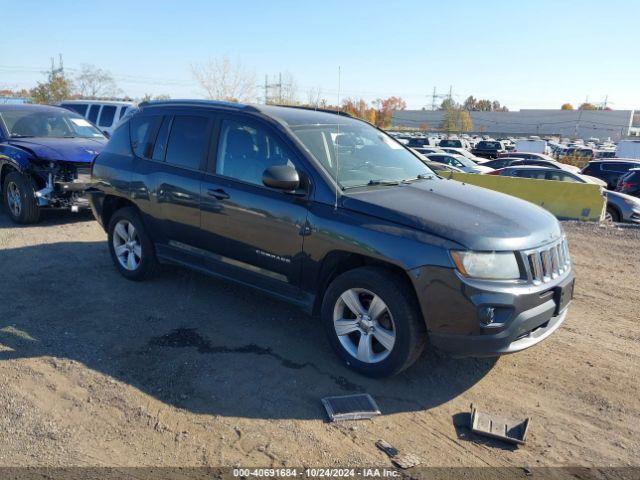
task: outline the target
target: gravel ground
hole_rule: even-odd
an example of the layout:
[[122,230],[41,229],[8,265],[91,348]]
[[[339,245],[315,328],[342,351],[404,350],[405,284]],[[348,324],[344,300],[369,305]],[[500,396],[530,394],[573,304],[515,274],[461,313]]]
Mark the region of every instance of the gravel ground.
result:
[[[108,255],[104,233],[89,216],[50,212],[37,226],[16,227],[0,212],[0,466],[330,466],[391,465],[388,458],[373,445],[381,437],[405,453],[416,454],[427,466],[619,466],[640,464],[640,400],[639,396],[640,328],[638,323],[640,252],[640,230],[566,223],[577,281],[576,297],[564,326],[547,341],[530,350],[499,359],[455,360],[431,350],[408,372],[391,379],[374,381],[349,372],[335,359],[316,320],[259,293],[175,268],[166,268],[158,278],[144,283],[127,282],[117,274]],[[465,426],[470,404],[510,417],[532,416],[527,446],[516,449],[470,434]],[[371,421],[326,424],[319,400],[323,396],[367,391],[377,399],[384,415]]]

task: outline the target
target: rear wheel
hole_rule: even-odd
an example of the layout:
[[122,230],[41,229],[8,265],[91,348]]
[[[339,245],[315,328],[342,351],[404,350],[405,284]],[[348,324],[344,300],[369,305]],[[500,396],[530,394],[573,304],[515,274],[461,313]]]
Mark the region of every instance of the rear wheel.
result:
[[111,218],[108,230],[108,244],[112,259],[119,272],[125,277],[132,280],[142,280],[150,277],[156,272],[158,264],[153,245],[136,210],[130,206],[116,211]]
[[39,219],[40,210],[38,206],[35,194],[36,189],[31,177],[22,174],[16,171],[12,171],[6,176],[3,187],[3,192],[4,202],[10,217],[14,222],[22,224],[36,223]]
[[396,374],[409,367],[420,355],[426,342],[426,327],[413,298],[408,292],[406,281],[399,275],[378,267],[363,267],[343,273],[331,283],[324,296],[322,308],[322,318],[326,332],[333,347],[346,364],[351,368],[367,376],[382,377]]

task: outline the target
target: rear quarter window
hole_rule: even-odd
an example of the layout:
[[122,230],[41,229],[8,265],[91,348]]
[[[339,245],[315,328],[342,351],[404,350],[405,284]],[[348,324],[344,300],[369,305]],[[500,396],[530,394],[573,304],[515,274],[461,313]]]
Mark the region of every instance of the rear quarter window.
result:
[[151,158],[153,138],[160,122],[162,120],[162,116],[156,115],[139,115],[133,117],[130,122],[130,146],[136,156],[144,158]]

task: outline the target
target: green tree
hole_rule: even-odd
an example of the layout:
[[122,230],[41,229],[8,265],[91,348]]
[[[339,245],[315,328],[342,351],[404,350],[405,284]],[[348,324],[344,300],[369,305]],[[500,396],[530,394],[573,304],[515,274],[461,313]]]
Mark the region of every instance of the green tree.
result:
[[73,82],[64,75],[64,72],[61,68],[57,69],[52,69],[47,75],[47,81],[43,82],[38,82],[37,86],[30,90],[30,95],[35,103],[48,104],[56,103],[68,98],[72,95],[73,86]]

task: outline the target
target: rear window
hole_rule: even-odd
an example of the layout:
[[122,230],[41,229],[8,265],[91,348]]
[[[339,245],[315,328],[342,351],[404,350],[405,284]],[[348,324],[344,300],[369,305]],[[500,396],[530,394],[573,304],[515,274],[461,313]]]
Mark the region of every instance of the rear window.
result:
[[502,145],[498,142],[482,141],[484,142],[479,142],[477,148],[484,149],[502,149]]
[[602,171],[622,172],[626,172],[632,168],[640,166],[639,165],[630,163],[620,162],[610,162],[602,164]]
[[208,118],[195,116],[175,116],[172,124],[167,145],[165,161],[171,164],[192,169],[198,169],[204,154],[208,138],[207,136]]
[[110,127],[113,123],[114,119],[116,110],[116,106],[104,105],[100,115],[100,119],[98,125],[102,127]]

